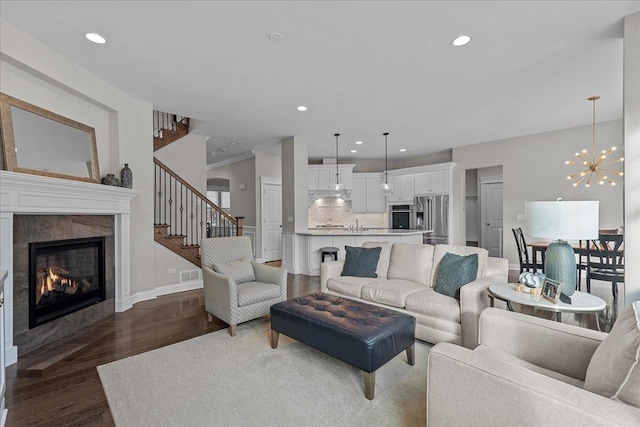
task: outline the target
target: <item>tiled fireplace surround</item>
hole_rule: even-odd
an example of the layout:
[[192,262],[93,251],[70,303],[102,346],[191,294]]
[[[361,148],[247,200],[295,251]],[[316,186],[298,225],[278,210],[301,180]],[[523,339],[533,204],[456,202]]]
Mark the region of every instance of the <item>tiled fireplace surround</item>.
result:
[[[8,276],[5,285],[5,343],[6,365],[16,363],[20,345],[20,354],[81,327],[88,325],[113,312],[126,310],[130,289],[130,203],[141,191],[77,181],[45,177],[5,171],[0,171],[0,270],[8,270]],[[80,237],[106,236],[106,266],[107,300],[84,309],[31,330],[21,321],[28,316],[21,311],[29,312],[23,287],[28,287],[22,276],[23,268],[27,269],[28,261],[21,254],[25,246],[28,253],[28,244],[23,239],[34,237],[34,233],[41,233],[37,240],[55,240]],[[32,334],[40,328],[44,328],[38,336]],[[36,226],[24,224],[29,221]]]

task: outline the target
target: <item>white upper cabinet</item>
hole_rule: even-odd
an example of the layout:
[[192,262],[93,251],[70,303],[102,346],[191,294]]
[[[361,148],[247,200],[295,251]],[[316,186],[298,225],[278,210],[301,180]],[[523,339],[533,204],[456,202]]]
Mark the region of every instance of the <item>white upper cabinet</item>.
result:
[[353,212],[382,212],[386,211],[385,195],[380,188],[384,180],[383,174],[370,174],[353,174],[353,184],[351,197],[352,209]]
[[400,202],[413,203],[414,195],[414,174],[405,175],[389,176],[388,178],[389,182],[394,186],[394,191],[388,198],[388,202]]
[[[309,165],[308,170],[308,190],[329,190],[331,185],[335,184],[336,178],[336,165]],[[338,165],[339,182],[344,185],[346,189],[352,189],[352,173],[354,165],[352,164]]]
[[415,195],[436,194],[445,194],[449,192],[449,170],[436,170],[438,171],[424,172],[415,174]]

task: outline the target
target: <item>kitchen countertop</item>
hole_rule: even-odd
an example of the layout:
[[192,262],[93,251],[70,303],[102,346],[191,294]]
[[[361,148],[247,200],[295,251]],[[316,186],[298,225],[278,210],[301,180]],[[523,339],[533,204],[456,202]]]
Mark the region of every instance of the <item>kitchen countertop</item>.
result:
[[369,229],[362,231],[350,231],[348,228],[340,229],[331,228],[333,229],[311,229],[306,232],[298,232],[299,235],[319,236],[346,235],[363,236],[396,235],[416,235],[433,232],[430,230],[400,229]]

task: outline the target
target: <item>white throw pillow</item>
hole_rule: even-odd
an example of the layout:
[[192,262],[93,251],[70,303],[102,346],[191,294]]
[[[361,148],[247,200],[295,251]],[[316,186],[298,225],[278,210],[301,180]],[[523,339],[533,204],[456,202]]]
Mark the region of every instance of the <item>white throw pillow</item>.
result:
[[391,251],[392,246],[392,242],[384,241],[382,242],[366,242],[362,244],[362,248],[369,248],[380,247],[381,250],[376,271],[378,278],[387,278]]
[[640,408],[640,301],[636,301],[632,305],[625,308],[614,325],[610,333],[595,351],[587,369],[584,388],[587,390],[613,399]]
[[214,264],[213,269],[220,274],[232,279],[238,284],[248,282],[255,281],[254,270],[250,259],[241,259],[224,263]]

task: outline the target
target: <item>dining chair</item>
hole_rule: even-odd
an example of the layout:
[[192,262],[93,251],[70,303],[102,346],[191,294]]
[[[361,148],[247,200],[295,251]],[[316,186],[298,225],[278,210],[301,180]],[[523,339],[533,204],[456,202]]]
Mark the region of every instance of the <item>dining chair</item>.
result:
[[586,282],[587,284],[587,291],[591,292],[591,280],[598,280],[611,282],[613,297],[616,301],[618,292],[617,287],[617,283],[624,283],[624,255],[623,246],[624,236],[620,234],[616,235],[612,234],[599,234],[598,240],[592,240],[592,246],[588,249],[587,272]]
[[523,232],[521,228],[512,229],[513,234],[516,241],[518,252],[520,267],[520,273],[525,271],[529,271],[536,272],[537,270],[544,271],[543,263],[538,263],[536,258],[534,260],[535,254],[530,258],[525,238]]

